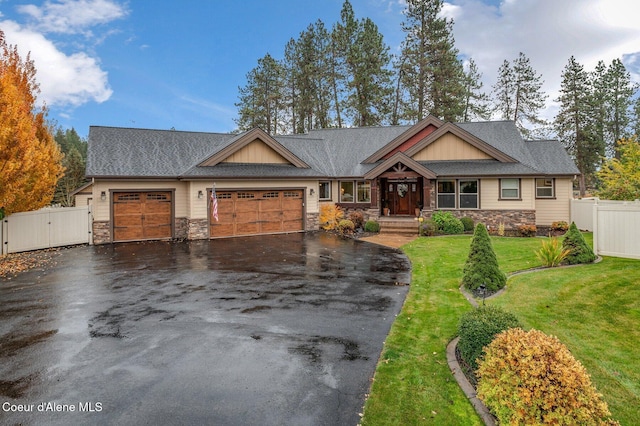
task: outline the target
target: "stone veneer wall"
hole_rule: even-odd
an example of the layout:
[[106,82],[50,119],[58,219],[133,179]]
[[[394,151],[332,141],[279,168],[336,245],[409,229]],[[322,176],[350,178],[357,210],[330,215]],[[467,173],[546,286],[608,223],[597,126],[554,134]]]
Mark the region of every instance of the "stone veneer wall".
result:
[[93,238],[93,243],[97,245],[98,244],[103,244],[110,243],[111,241],[110,228],[111,230],[110,221],[94,221],[92,226]]
[[190,240],[194,240],[209,239],[209,226],[208,219],[193,219],[188,221],[188,231],[187,238]]
[[176,218],[175,220],[174,231],[174,238],[177,239],[184,239],[188,238],[188,219],[186,218]]
[[308,231],[316,231],[320,229],[319,222],[319,213],[307,213],[306,216],[306,226],[305,230]]
[[[535,225],[535,210],[443,210],[451,212],[455,216],[459,218],[466,217],[470,217],[476,224],[480,222],[484,224],[490,230],[496,230],[502,222],[507,230],[514,230],[523,225]],[[423,211],[423,216],[429,219],[434,212]]]

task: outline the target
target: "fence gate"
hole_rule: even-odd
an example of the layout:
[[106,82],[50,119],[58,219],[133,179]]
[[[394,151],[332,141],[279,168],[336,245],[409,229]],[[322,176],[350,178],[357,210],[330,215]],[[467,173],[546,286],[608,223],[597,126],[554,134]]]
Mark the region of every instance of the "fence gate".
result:
[[89,206],[81,207],[55,208],[47,208],[32,212],[16,213],[6,217],[2,221],[2,229],[0,233],[3,254],[70,245],[79,244],[86,244],[91,242],[91,211]]

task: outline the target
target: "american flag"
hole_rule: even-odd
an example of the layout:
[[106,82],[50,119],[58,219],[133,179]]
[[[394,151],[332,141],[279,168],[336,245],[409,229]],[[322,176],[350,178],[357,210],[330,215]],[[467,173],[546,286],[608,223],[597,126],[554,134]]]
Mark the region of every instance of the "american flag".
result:
[[216,193],[215,188],[215,183],[212,188],[211,195],[211,203],[212,217],[215,218],[216,222],[219,220],[218,215],[218,205]]

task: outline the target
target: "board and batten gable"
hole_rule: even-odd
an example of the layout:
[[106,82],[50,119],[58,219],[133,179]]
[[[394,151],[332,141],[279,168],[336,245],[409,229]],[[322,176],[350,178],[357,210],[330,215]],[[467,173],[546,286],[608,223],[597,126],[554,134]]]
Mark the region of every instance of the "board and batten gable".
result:
[[411,157],[417,161],[435,161],[458,160],[474,160],[493,159],[488,154],[473,146],[454,134],[446,133],[440,137],[435,141]]

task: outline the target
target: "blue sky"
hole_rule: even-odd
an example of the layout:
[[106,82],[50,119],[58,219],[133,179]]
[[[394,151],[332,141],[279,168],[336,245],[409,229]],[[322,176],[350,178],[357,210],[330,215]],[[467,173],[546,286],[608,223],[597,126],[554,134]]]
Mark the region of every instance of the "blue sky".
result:
[[[309,25],[320,18],[329,29],[339,18],[343,0],[302,1],[298,0],[172,0],[0,0],[0,26],[9,44],[16,44],[24,56],[29,50],[37,68],[42,92],[38,98],[49,106],[49,117],[65,128],[74,127],[81,136],[86,136],[91,125],[225,132],[235,129],[238,86],[245,85],[245,76],[266,53],[281,59],[286,41],[297,36]],[[450,0],[442,11],[454,20],[456,45],[464,57],[473,57],[483,74],[485,89],[490,89],[502,60],[514,60],[521,50],[529,57],[534,68],[542,75],[549,98],[546,116],[553,117],[561,73],[571,54],[589,70],[601,59],[608,63],[615,58],[622,58],[636,81],[640,72],[640,28],[637,24],[635,7],[630,0]],[[369,17],[377,24],[392,52],[396,53],[404,35],[400,28],[405,0],[351,0],[357,18]]]

